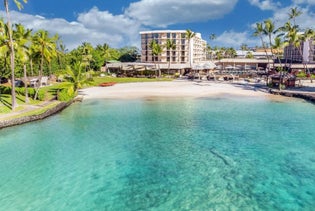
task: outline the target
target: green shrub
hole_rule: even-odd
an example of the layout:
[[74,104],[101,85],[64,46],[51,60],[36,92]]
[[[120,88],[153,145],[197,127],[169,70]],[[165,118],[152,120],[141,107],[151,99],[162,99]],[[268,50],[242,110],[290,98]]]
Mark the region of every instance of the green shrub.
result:
[[40,89],[38,93],[38,100],[42,101],[46,100],[47,92],[44,90]]
[[64,88],[60,90],[59,91],[57,95],[58,100],[60,101],[64,101],[66,102],[71,100],[75,97],[75,93],[73,87],[74,86],[72,86],[68,88]]
[[[25,94],[25,88],[23,87],[18,87],[16,88],[16,92],[19,96],[20,95],[24,96]],[[35,94],[35,92],[36,92],[34,88],[27,88],[28,92],[28,96],[31,98],[34,98]]]
[[296,75],[296,77],[301,78],[305,78],[306,77],[306,73],[301,71],[302,72],[298,72]]
[[7,86],[0,86],[0,93],[3,94],[11,94],[11,87]]
[[35,95],[35,89],[33,88],[28,88],[28,94],[32,99]]

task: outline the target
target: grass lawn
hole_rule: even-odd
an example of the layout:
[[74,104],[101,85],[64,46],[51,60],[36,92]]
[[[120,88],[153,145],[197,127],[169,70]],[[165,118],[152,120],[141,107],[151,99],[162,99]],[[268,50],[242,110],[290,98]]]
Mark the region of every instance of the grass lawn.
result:
[[4,120],[7,120],[19,118],[29,116],[35,115],[39,115],[45,112],[49,109],[53,108],[59,104],[61,102],[56,101],[48,105],[41,107],[37,109],[21,113],[22,114],[16,114],[16,115],[4,118]]
[[[11,112],[12,100],[11,95],[5,94],[1,94],[0,97],[0,115],[3,114],[9,113]],[[16,101],[18,105],[18,108],[17,106],[16,111],[24,110],[23,109],[23,105],[27,105],[25,103],[25,96],[19,95],[17,93],[16,97]],[[33,105],[40,103],[40,101],[34,101],[33,99],[29,98],[30,100],[30,104]]]
[[[12,99],[10,94],[1,94],[0,92],[0,115],[2,114],[11,113]],[[50,86],[46,86],[39,89],[43,90],[46,94],[46,99],[52,99],[57,95],[57,91],[66,85],[63,83],[57,83]],[[16,99],[18,106],[15,111],[19,111],[23,110],[25,105],[27,105],[26,103],[25,102],[25,96],[20,94],[16,93]],[[29,97],[30,102],[28,105],[35,105],[42,103],[44,101],[34,100]]]

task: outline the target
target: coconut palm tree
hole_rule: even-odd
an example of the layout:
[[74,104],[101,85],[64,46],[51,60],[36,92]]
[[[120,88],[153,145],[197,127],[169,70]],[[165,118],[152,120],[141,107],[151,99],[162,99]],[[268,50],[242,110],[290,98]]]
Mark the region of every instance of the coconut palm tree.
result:
[[77,61],[71,66],[67,66],[66,71],[67,76],[66,80],[71,83],[74,92],[83,87],[83,85],[88,84],[90,84],[92,81],[90,77],[88,77],[88,73],[87,73],[84,71],[83,71],[85,67],[82,63]]
[[66,51],[67,51],[66,47],[63,43],[59,35],[56,34],[56,48],[57,62],[60,70],[64,69],[65,67],[65,59]]
[[[49,37],[49,35],[48,31],[42,30],[38,30],[33,37],[34,51],[34,53],[38,55],[40,59],[40,64],[39,77],[38,79],[40,83],[43,75],[43,70],[44,62],[50,63],[51,59],[57,55],[56,48],[56,41],[57,37],[56,36],[52,37]],[[38,98],[37,97],[40,86],[38,86],[35,94],[34,99]]]
[[258,37],[260,38],[262,45],[263,48],[265,52],[268,63],[269,65],[269,57],[267,51],[265,42],[263,38],[264,32],[264,24],[262,23],[256,23],[256,27],[254,32],[253,35],[253,36]]
[[209,44],[207,44],[206,49],[207,56],[208,54],[210,56],[210,60],[212,60],[214,51],[213,52],[214,48],[213,50]]
[[[157,57],[163,52],[163,49],[161,45],[156,42],[158,41],[152,40],[150,44],[150,48],[152,51],[153,58],[153,62],[154,64],[156,60],[154,59]],[[158,64],[158,66],[159,76],[161,76],[161,74],[160,69]]]
[[281,60],[280,58],[281,54],[280,52],[283,48],[285,44],[286,43],[282,41],[281,37],[278,36],[274,38],[274,44],[272,46],[272,51],[276,54],[278,61],[280,65],[281,70],[282,69]]
[[298,9],[296,6],[295,8],[291,8],[290,11],[289,16],[289,20],[293,20],[293,23],[295,27],[296,25],[296,18],[302,14],[302,11],[298,10]]
[[193,55],[191,55],[191,41],[196,35],[196,33],[191,31],[192,30],[188,29],[186,31],[186,38],[188,41],[188,55],[190,67],[191,70],[192,66],[192,61],[193,63],[192,59]]
[[209,38],[211,41],[216,39],[217,38],[216,35],[217,34],[211,33],[209,37]]
[[[12,111],[14,111],[17,106],[15,90],[15,55],[13,43],[12,30],[10,16],[9,9],[9,5],[8,0],[4,0],[4,5],[6,13],[7,19],[7,34],[9,42],[10,58],[11,77],[11,89],[12,107]],[[20,1],[18,0],[14,0],[15,3],[20,10],[22,7],[22,5]],[[27,4],[27,0],[23,0],[25,4],[26,2]]]
[[110,46],[106,43],[102,44],[104,45],[100,45],[100,44],[96,46],[96,50],[99,52],[100,52],[101,57],[103,58],[104,62],[106,62],[111,58],[110,51],[109,52]]
[[[283,26],[278,28],[277,31],[282,32],[277,36],[282,36],[284,37],[284,41],[286,45],[292,45],[291,41],[292,42],[297,36],[297,32],[298,28],[296,25],[292,25],[290,21],[287,21]],[[293,54],[291,49],[290,61],[292,64],[292,58]],[[289,60],[286,57],[286,67],[288,62],[287,60]]]
[[168,67],[168,74],[169,76],[170,70],[171,56],[171,52],[169,51],[177,49],[176,48],[176,44],[174,40],[167,39],[165,46],[169,54]]
[[[263,31],[264,35],[266,35],[268,37],[269,43],[269,47],[272,48],[273,44],[272,43],[272,35],[276,33],[278,31],[275,28],[275,26],[273,22],[271,21],[273,20],[268,19],[264,21],[264,27]],[[271,49],[272,60],[273,60],[274,54],[273,56],[273,52]],[[273,70],[274,68],[274,61],[273,63]]]
[[93,47],[90,43],[84,42],[83,42],[81,46],[80,45],[79,49],[81,52],[82,59],[82,63],[81,63],[85,68],[85,72],[88,72],[90,68],[90,65],[93,60],[92,51],[93,51]]
[[[12,30],[10,16],[9,9],[9,5],[8,0],[4,0],[4,5],[6,13],[7,19],[7,33],[9,40],[10,58],[11,77],[11,89],[12,107],[12,111],[14,111],[17,106],[15,90],[15,55],[13,43]],[[22,8],[22,3],[18,0],[14,0],[15,3],[19,10],[20,9]],[[23,0],[24,3],[27,3],[27,0]]]
[[244,43],[243,44],[242,43],[240,47],[242,51],[248,51],[249,49],[248,50],[248,45]]
[[22,63],[23,65],[24,80],[25,88],[25,103],[29,103],[28,93],[27,86],[27,70],[26,65],[29,59],[29,50],[28,43],[30,42],[31,34],[32,30],[28,29],[25,29],[23,25],[19,24],[17,24],[15,25],[15,29],[13,32],[13,37],[16,45],[15,46],[16,55]]

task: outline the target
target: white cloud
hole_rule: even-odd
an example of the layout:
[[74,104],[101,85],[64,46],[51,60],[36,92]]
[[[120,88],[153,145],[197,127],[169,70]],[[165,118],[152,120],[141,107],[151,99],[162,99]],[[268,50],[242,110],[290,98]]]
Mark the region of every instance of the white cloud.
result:
[[[133,45],[138,44],[138,36],[140,25],[135,21],[122,15],[115,16],[107,11],[99,11],[96,7],[87,12],[79,14],[77,20],[72,22],[60,18],[48,19],[44,17],[36,15],[31,15],[15,11],[11,11],[11,18],[16,23],[22,23],[26,28],[33,29],[33,31],[41,29],[47,30],[53,35],[57,33],[61,38],[66,46],[70,50],[75,48],[84,42],[89,42],[93,45],[107,43],[112,47],[121,47],[125,45]],[[0,16],[4,17],[3,11]]]
[[253,37],[252,36],[249,32],[240,32],[230,31],[226,31],[224,32],[216,38],[214,43],[220,45],[218,46],[232,47],[236,49],[239,49],[242,44],[247,44],[249,47],[260,46],[259,40]]
[[234,7],[238,0],[192,0],[188,1],[178,0],[142,0],[137,2],[129,4],[131,5],[126,9],[125,14],[132,18],[133,18],[145,25],[162,27],[166,27],[172,24],[184,23],[188,23],[200,21],[206,21],[212,19],[217,19],[222,17],[226,14],[230,12]]
[[278,9],[281,4],[279,2],[275,2],[272,0],[249,0],[249,2],[251,5],[259,7],[262,10],[273,10],[273,11]]
[[[178,0],[140,0],[130,4],[128,8],[121,14],[115,15],[107,11],[102,11],[95,7],[85,12],[77,14],[77,20],[70,22],[61,18],[50,19],[37,15],[32,15],[14,11],[11,12],[12,20],[18,22],[35,31],[43,28],[53,34],[58,33],[66,46],[70,50],[85,42],[89,42],[93,45],[107,43],[112,47],[120,47],[128,45],[140,46],[139,31],[152,27],[167,27],[173,24],[178,24],[207,21],[213,19],[219,18],[230,12],[234,7],[238,0],[192,0],[188,1]],[[303,14],[295,20],[302,28],[314,26],[315,15],[310,6],[315,5],[315,0],[292,0],[291,7],[281,8],[276,0],[247,0],[254,6],[258,7],[263,10],[269,10],[274,11],[274,16],[269,18],[275,21],[277,27],[284,24],[288,19],[289,10],[296,5],[300,5]],[[243,32],[229,31],[227,30],[220,35],[218,34],[216,39],[210,43],[221,46],[239,48],[244,42],[249,46],[261,45],[259,39],[252,37],[252,31]],[[5,17],[2,12],[1,16]]]
[[294,0],[293,2],[296,4],[304,4],[315,5],[315,0]]
[[86,12],[79,13],[76,20],[71,22],[61,18],[57,18],[49,19],[39,15],[31,15],[15,11],[11,11],[12,20],[16,23],[21,23],[27,27],[35,31],[41,29],[49,31],[52,35],[58,33],[66,46],[70,50],[75,48],[83,42],[89,42],[93,45],[107,43],[113,47],[121,47],[127,45],[132,45],[139,46],[139,31],[155,26],[166,27],[172,24],[197,22],[198,21],[206,21],[210,19],[220,18],[232,10],[238,0],[192,0],[188,1],[176,0],[140,0],[129,5],[122,14],[114,15],[108,11],[101,11],[95,7]]
[[[312,27],[314,28],[315,13],[311,10],[308,8],[299,8],[299,9],[302,13],[301,15],[296,18],[296,23],[302,30],[306,28]],[[273,17],[271,19],[275,21],[276,27],[278,27],[282,25],[286,22],[288,21],[288,15],[290,11],[291,8],[293,8],[293,6],[289,6],[291,7],[287,7],[280,9],[278,9],[277,12],[275,12]]]

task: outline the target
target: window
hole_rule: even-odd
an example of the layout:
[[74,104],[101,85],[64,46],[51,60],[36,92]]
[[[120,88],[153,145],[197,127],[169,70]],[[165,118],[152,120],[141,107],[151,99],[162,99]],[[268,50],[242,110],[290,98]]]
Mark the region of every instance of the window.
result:
[[171,37],[170,33],[167,33],[167,38],[169,39]]
[[153,39],[158,39],[159,38],[159,34],[158,33],[154,33],[153,35]]

